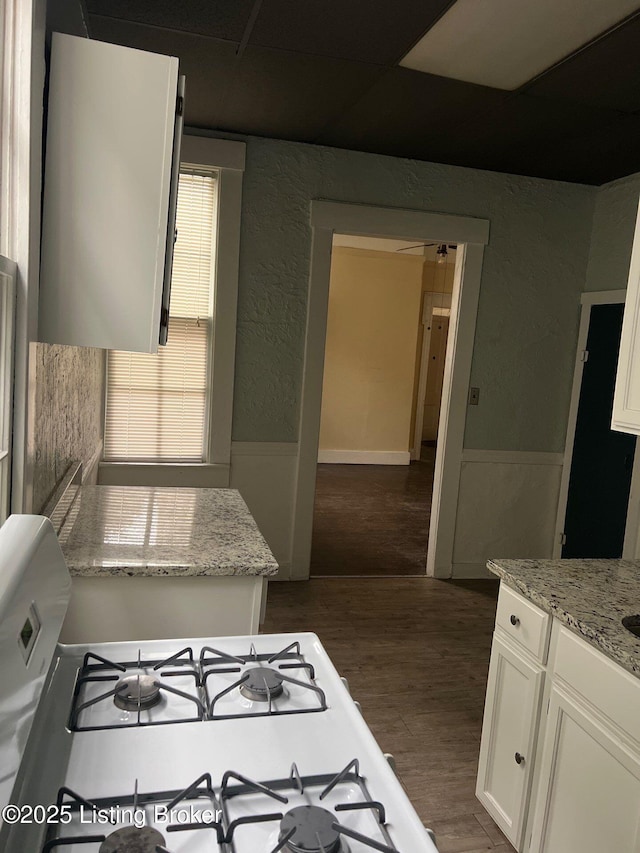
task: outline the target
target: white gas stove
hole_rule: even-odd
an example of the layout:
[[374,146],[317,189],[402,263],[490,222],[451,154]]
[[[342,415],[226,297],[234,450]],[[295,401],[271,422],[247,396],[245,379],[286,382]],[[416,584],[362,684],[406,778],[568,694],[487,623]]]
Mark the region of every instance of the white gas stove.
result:
[[53,529],[45,518],[13,515],[0,530],[0,803],[0,851],[28,853],[232,853],[438,853],[315,633],[67,646],[56,644],[71,584]]

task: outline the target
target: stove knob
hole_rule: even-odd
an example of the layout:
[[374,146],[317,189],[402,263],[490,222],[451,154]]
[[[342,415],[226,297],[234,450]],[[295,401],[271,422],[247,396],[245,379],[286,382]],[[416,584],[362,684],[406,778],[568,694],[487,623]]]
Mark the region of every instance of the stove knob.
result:
[[345,677],[341,677],[341,680],[347,691],[350,695],[350,688],[347,680]]
[[358,711],[362,714],[361,704],[357,701],[354,700],[354,704]]
[[385,752],[384,756],[387,761],[387,762],[395,774],[397,775],[397,772],[395,759],[393,755]]

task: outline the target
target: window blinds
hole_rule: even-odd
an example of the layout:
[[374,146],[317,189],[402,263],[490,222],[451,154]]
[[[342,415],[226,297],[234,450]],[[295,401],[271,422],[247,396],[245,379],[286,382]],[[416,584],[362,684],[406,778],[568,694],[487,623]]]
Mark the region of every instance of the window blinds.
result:
[[206,460],[208,385],[213,290],[215,207],[215,174],[190,169],[180,172],[176,220],[178,237],[175,247],[172,277],[168,344],[155,355],[112,351],[108,354],[105,432],[105,459],[112,461],[157,461],[200,462]]

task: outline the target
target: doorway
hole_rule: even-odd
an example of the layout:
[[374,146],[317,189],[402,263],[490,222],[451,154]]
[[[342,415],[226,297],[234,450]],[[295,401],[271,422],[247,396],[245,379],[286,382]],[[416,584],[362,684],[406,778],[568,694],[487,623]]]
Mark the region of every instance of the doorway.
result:
[[604,301],[584,305],[574,387],[560,500],[558,544],[562,558],[619,558],[623,556],[636,444],[635,436],[611,430],[611,416],[624,306],[619,297],[603,294],[599,297]]
[[451,577],[456,515],[468,391],[484,245],[488,242],[489,224],[486,220],[418,211],[325,201],[313,201],[311,207],[312,241],[298,457],[298,465],[294,499],[294,522],[292,548],[292,578],[307,578],[309,574],[316,472],[318,452],[323,370],[333,232],[359,236],[411,240],[416,243],[433,242],[455,243],[458,247],[455,269],[457,297],[452,301],[450,327],[443,390],[443,413],[434,470],[434,484],[427,559],[427,574],[437,577]]
[[333,235],[311,559],[311,576],[401,576],[425,574],[438,423],[446,357],[447,332],[454,281],[456,246]]

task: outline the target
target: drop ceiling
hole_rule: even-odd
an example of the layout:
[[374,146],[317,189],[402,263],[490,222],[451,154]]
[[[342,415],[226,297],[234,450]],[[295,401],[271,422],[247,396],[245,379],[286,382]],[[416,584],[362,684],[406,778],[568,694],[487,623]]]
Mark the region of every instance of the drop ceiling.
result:
[[393,0],[164,0],[85,0],[89,33],[92,38],[178,56],[187,79],[186,125],[216,131],[257,135],[478,168],[598,185],[640,170],[640,0]]

